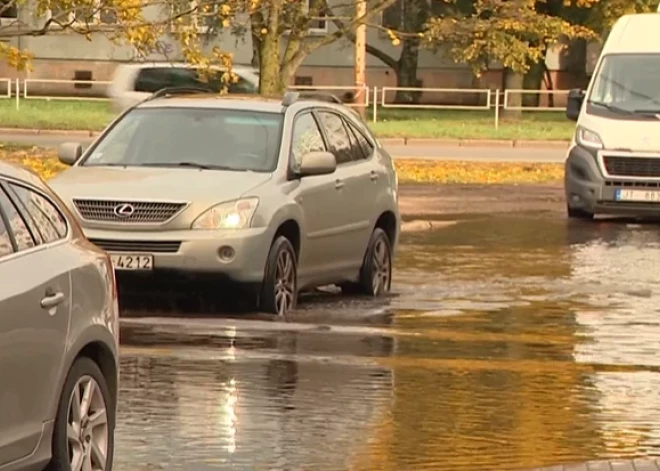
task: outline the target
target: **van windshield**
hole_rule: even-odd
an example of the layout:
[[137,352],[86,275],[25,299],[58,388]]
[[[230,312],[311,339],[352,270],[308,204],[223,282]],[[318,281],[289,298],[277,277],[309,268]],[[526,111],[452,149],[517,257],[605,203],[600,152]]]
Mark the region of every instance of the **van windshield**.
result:
[[658,80],[660,76],[660,54],[644,53],[646,54],[613,54],[605,56],[597,72],[588,102],[589,104],[604,106],[611,110],[629,113],[660,113],[660,88]]

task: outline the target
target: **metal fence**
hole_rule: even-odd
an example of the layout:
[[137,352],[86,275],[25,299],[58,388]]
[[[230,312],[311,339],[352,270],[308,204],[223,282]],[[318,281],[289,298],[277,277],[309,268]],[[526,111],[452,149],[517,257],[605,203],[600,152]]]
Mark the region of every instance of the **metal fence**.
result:
[[[436,88],[360,87],[345,85],[313,85],[311,86],[290,86],[291,90],[304,90],[325,92],[335,94],[344,101],[346,105],[359,108],[363,107],[370,112],[372,121],[376,122],[379,118],[379,114],[386,110],[466,111],[483,112],[485,116],[491,115],[497,128],[503,112],[560,112],[564,110],[568,90],[500,90],[464,88]],[[48,100],[108,101],[107,89],[111,82],[107,81],[95,81],[52,79],[16,79],[0,78],[0,92],[0,98],[14,98],[18,110],[21,101],[39,99]],[[410,102],[396,100],[399,94],[405,95]],[[529,105],[530,97],[534,98],[533,103]]]

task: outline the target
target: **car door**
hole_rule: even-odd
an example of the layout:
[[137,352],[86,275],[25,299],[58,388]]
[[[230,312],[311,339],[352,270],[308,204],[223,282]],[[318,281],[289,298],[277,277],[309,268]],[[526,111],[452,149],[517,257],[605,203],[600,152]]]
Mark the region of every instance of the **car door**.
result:
[[68,270],[67,244],[68,228],[65,220],[50,201],[34,189],[0,180],[0,281],[0,404],[0,466],[29,455],[38,444],[44,422],[49,419],[48,410],[54,396],[60,393],[52,388],[58,381],[65,349],[70,312],[70,278]]
[[343,270],[357,268],[361,265],[364,252],[363,240],[365,232],[369,232],[370,226],[369,216],[363,201],[365,190],[369,189],[363,178],[365,172],[364,159],[358,159],[352,144],[350,135],[342,117],[339,113],[328,110],[320,110],[318,113],[323,130],[327,137],[330,148],[337,158],[338,165],[336,175],[336,181],[341,186],[340,199],[341,209],[336,220],[335,235],[332,242],[337,246],[336,253],[338,266]]
[[[300,179],[295,198],[302,210],[304,231],[300,255],[298,263],[298,274],[302,284],[306,281],[316,281],[326,273],[332,270],[337,260],[336,254],[339,249],[332,244],[335,236],[334,229],[341,221],[341,190],[336,187],[336,174],[307,176]],[[309,152],[327,150],[326,142],[319,128],[317,120],[311,111],[306,111],[295,117],[292,134],[291,157],[291,165],[294,173],[299,166],[302,156]]]

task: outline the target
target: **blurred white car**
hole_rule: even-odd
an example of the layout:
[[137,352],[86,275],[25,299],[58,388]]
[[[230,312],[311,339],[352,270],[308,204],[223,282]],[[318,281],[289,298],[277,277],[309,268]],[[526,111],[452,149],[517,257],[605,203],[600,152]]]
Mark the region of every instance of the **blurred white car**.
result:
[[[113,111],[121,112],[149,97],[157,91],[165,88],[178,87],[204,88],[220,91],[223,85],[220,78],[221,74],[211,78],[207,83],[199,79],[198,68],[192,65],[184,63],[139,63],[121,64],[116,68],[111,85],[108,90],[108,96],[112,101]],[[228,86],[228,93],[252,94],[258,93],[259,83],[258,69],[250,67],[236,65],[231,68],[238,80]],[[211,68],[221,71],[221,67]]]

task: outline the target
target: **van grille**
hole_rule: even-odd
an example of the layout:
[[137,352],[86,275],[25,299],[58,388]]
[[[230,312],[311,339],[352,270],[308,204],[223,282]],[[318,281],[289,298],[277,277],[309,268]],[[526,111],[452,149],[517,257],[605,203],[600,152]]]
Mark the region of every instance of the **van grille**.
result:
[[636,157],[604,156],[603,159],[605,167],[609,175],[614,176],[639,177],[660,177],[660,156],[656,158],[652,157]]

